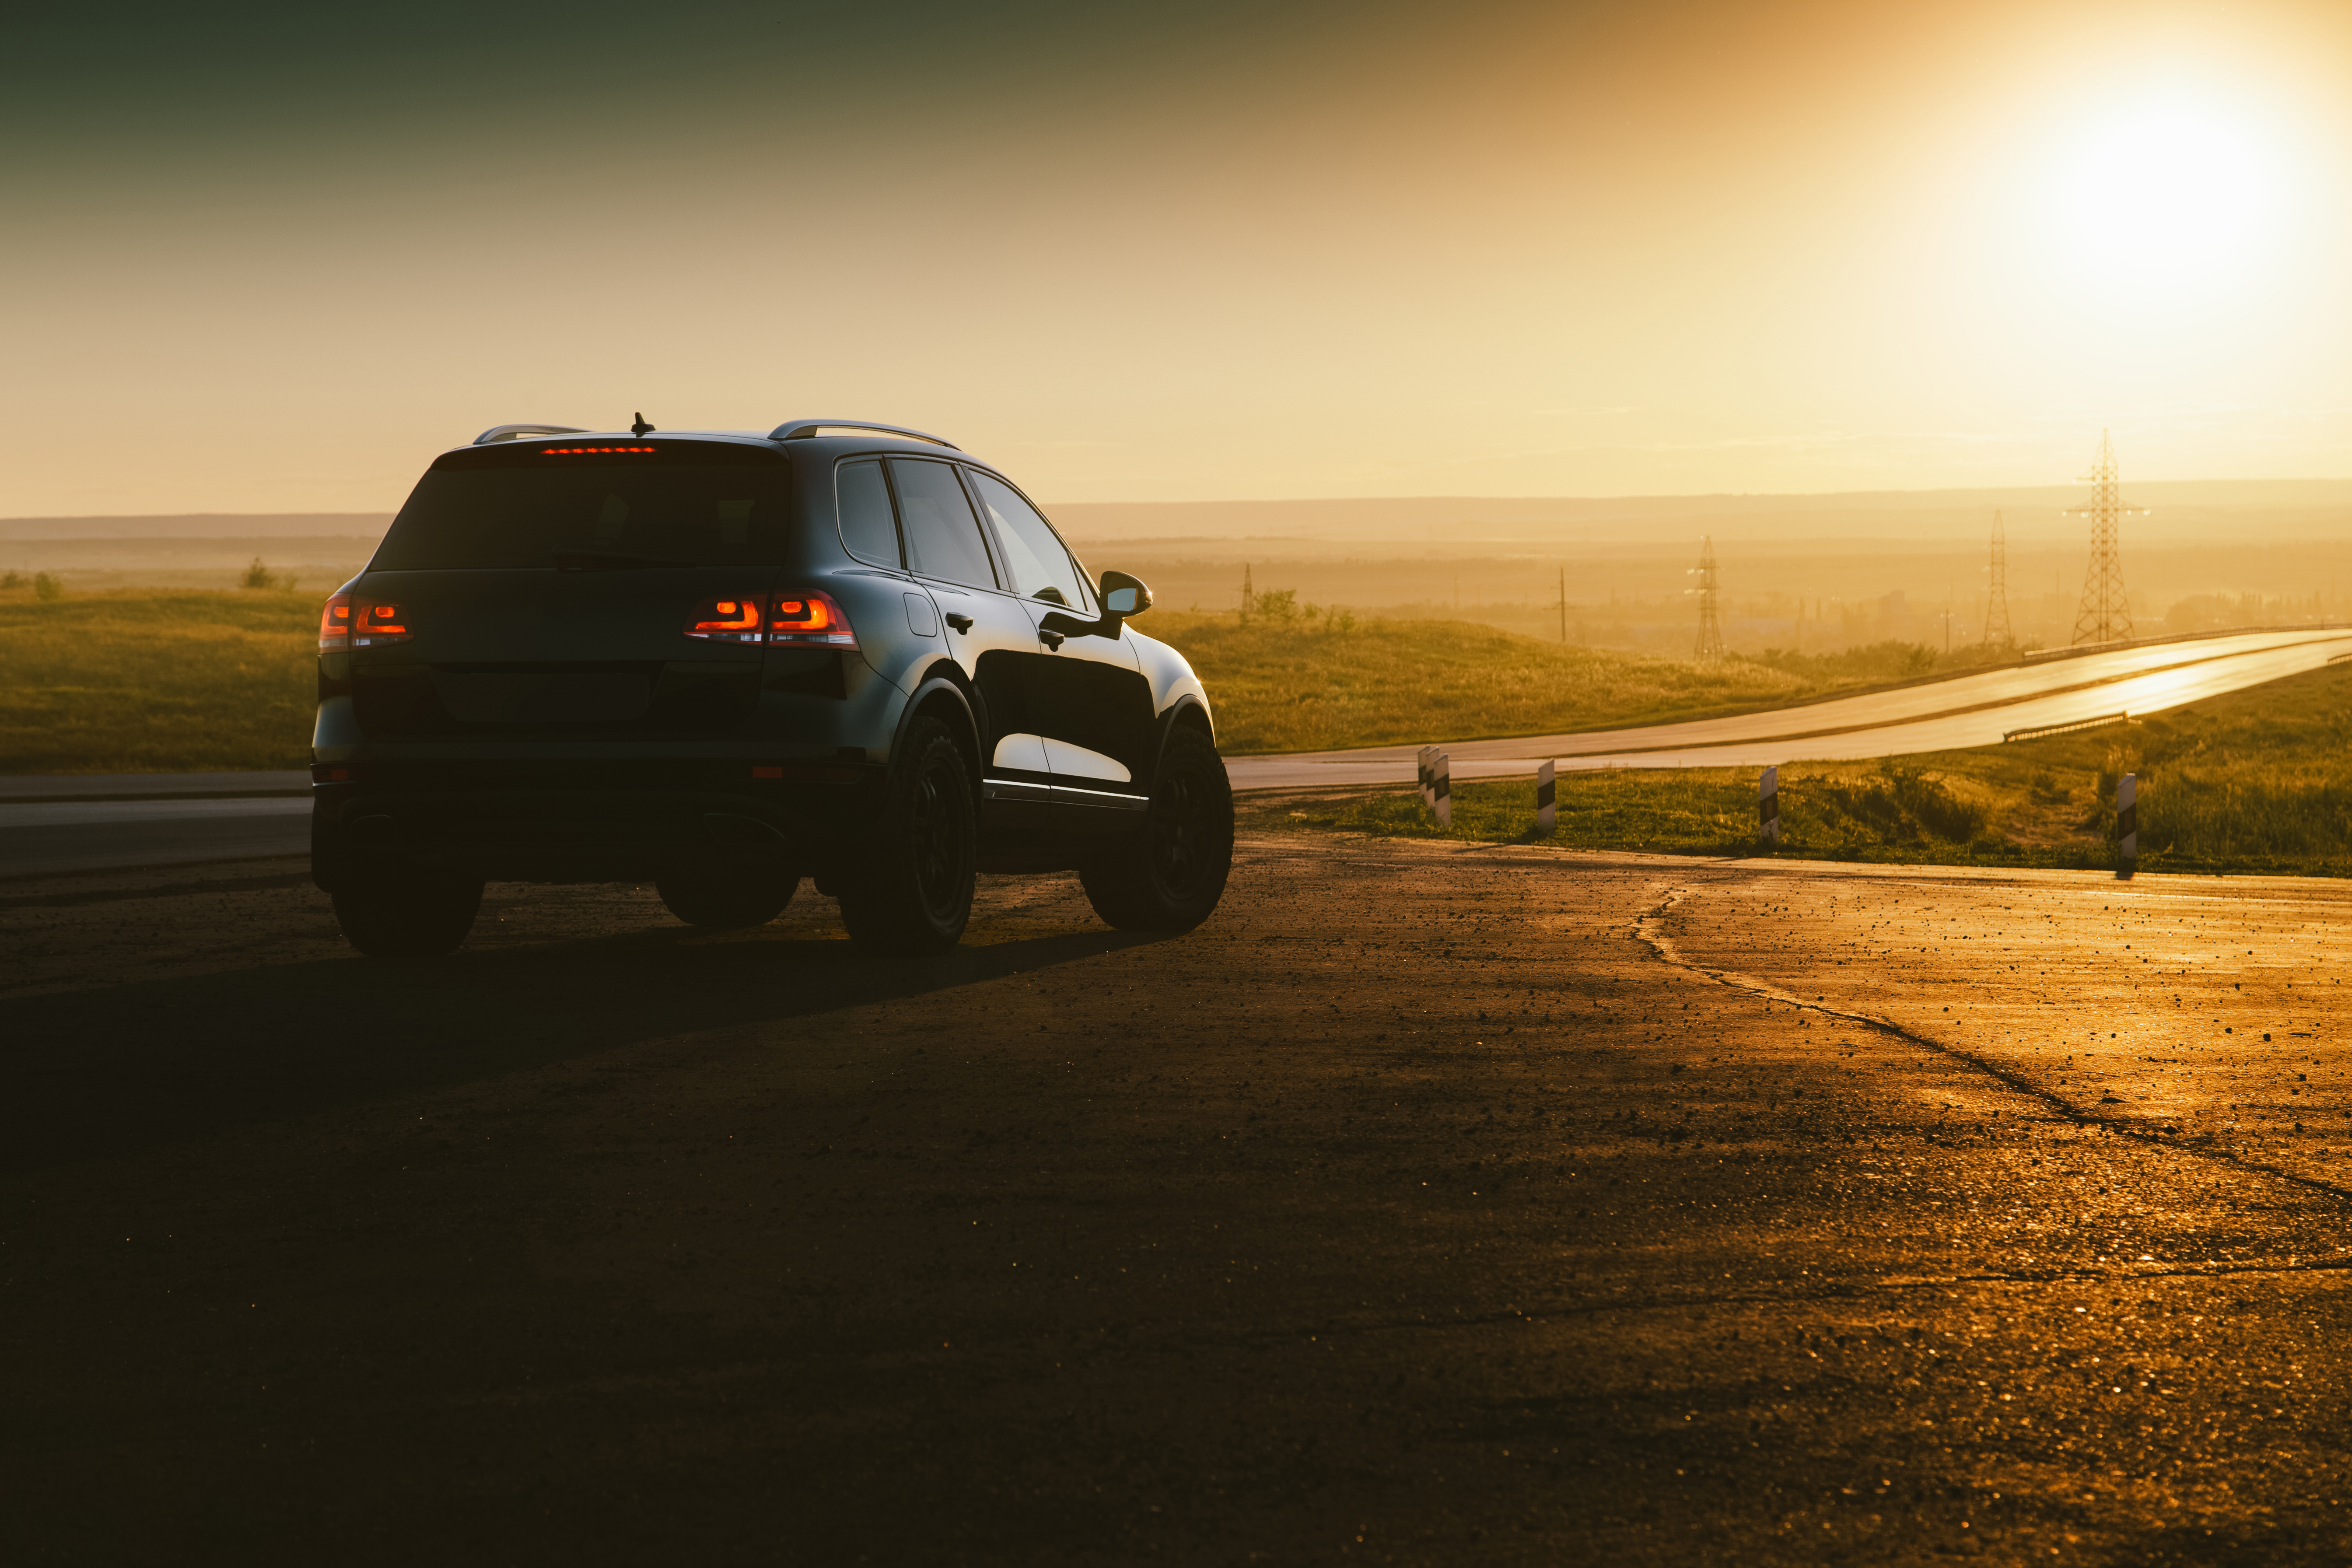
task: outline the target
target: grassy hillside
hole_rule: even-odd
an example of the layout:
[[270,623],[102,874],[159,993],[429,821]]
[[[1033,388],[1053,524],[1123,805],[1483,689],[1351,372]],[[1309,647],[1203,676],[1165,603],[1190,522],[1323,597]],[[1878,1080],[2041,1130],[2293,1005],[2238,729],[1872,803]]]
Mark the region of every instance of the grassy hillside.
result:
[[314,656],[319,598],[308,594],[137,590],[39,600],[28,587],[0,590],[0,772],[12,773],[281,769],[307,766],[315,694]]
[[[2137,773],[2142,870],[2275,872],[2352,876],[2352,764],[2344,739],[2352,732],[2352,664],[2322,669],[2123,727],[1883,763],[1792,764],[1780,769],[1781,855],[1895,862],[2111,868],[2115,863],[2113,797],[2119,775]],[[1716,855],[1756,853],[1757,770],[1613,771],[1564,775],[1559,787],[1559,845]],[[1437,831],[1409,789],[1352,798],[1249,803],[1254,824],[1434,837]],[[1531,782],[1463,784],[1455,793],[1454,838],[1494,840],[1531,839],[1535,820]]]
[[1784,671],[1740,660],[1713,666],[1569,646],[1458,621],[1367,621],[1341,630],[1336,620],[1255,617],[1245,626],[1233,615],[1199,615],[1155,610],[1135,626],[1182,651],[1200,674],[1216,708],[1221,751],[1239,754],[1528,734],[1756,710],[1858,682],[1855,678]]

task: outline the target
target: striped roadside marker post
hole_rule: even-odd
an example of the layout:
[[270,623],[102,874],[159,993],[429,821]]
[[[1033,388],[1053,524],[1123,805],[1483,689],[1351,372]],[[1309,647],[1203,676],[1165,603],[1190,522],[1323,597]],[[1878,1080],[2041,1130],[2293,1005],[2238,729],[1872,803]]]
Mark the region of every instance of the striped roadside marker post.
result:
[[1548,760],[1540,763],[1537,777],[1537,830],[1539,836],[1549,836],[1555,830],[1556,816],[1555,762]]
[[1423,745],[1417,753],[1417,789],[1424,809],[1434,810],[1432,759],[1437,749],[1433,746]]
[[1778,766],[1768,766],[1763,772],[1759,780],[1759,837],[1769,847],[1777,847],[1780,838],[1778,805]]
[[1438,826],[1450,830],[1452,813],[1450,796],[1450,764],[1447,753],[1441,750],[1434,750],[1431,762],[1432,773],[1433,808]]
[[2118,879],[2128,879],[2135,874],[2137,856],[2137,788],[2136,774],[2125,774],[2119,779],[2116,792],[2117,828],[2119,838]]

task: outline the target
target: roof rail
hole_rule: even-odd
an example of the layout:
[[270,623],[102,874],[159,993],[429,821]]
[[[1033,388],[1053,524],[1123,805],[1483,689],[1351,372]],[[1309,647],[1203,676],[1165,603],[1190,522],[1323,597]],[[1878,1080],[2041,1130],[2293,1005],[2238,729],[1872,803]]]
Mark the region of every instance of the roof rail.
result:
[[825,418],[802,418],[788,421],[775,428],[769,437],[770,440],[783,441],[814,437],[823,430],[850,430],[869,431],[909,437],[956,450],[961,449],[940,437],[912,428],[857,420]]
[[477,437],[471,444],[476,446],[492,444],[534,436],[550,436],[587,433],[585,428],[541,424],[507,424],[491,427]]

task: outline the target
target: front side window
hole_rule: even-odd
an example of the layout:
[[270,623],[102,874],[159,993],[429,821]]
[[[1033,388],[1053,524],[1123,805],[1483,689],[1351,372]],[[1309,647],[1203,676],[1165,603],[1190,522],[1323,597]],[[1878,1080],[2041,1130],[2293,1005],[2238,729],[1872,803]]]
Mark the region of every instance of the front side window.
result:
[[972,470],[971,476],[983,509],[994,524],[1013,579],[1013,590],[1027,596],[1083,611],[1090,599],[1068,552],[1041,515],[1019,493],[995,477]]
[[892,458],[887,464],[898,500],[908,568],[918,573],[952,582],[987,587],[998,585],[972,510],[954,469],[942,462]]
[[890,500],[879,460],[868,460],[842,465],[837,473],[837,495],[841,537],[849,553],[870,563],[896,568],[901,564],[899,542]]

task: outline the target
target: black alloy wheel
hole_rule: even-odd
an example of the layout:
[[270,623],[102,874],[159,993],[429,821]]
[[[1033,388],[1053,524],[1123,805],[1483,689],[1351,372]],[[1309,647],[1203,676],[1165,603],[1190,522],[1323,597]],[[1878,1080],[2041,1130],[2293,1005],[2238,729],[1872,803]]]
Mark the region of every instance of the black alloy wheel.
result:
[[854,941],[877,952],[909,954],[941,951],[958,942],[969,920],[975,879],[976,821],[973,792],[965,756],[943,721],[925,716],[911,725],[870,843],[860,863],[845,872],[839,895],[843,919]]
[[1181,901],[1192,897],[1205,879],[1223,868],[1213,863],[1212,847],[1216,837],[1208,794],[1188,772],[1179,771],[1169,775],[1150,804],[1148,850],[1157,880],[1171,900]]
[[924,913],[934,922],[961,921],[971,893],[971,864],[969,801],[962,799],[961,769],[949,765],[956,760],[951,748],[937,750],[926,760],[915,781],[908,823],[912,867]]
[[1231,785],[1221,758],[1205,734],[1181,726],[1169,734],[1142,831],[1128,843],[1097,855],[1081,867],[1081,882],[1096,912],[1108,924],[1124,930],[1186,931],[1204,921],[1219,903],[1230,869],[1234,836]]
[[760,868],[744,867],[679,873],[656,879],[656,889],[666,907],[681,921],[706,930],[731,930],[755,927],[771,921],[788,905],[798,887],[799,876]]
[[450,953],[463,943],[477,916],[484,889],[483,879],[453,873],[402,868],[354,866],[342,870],[331,897],[338,925],[352,946],[373,957],[429,957]]

